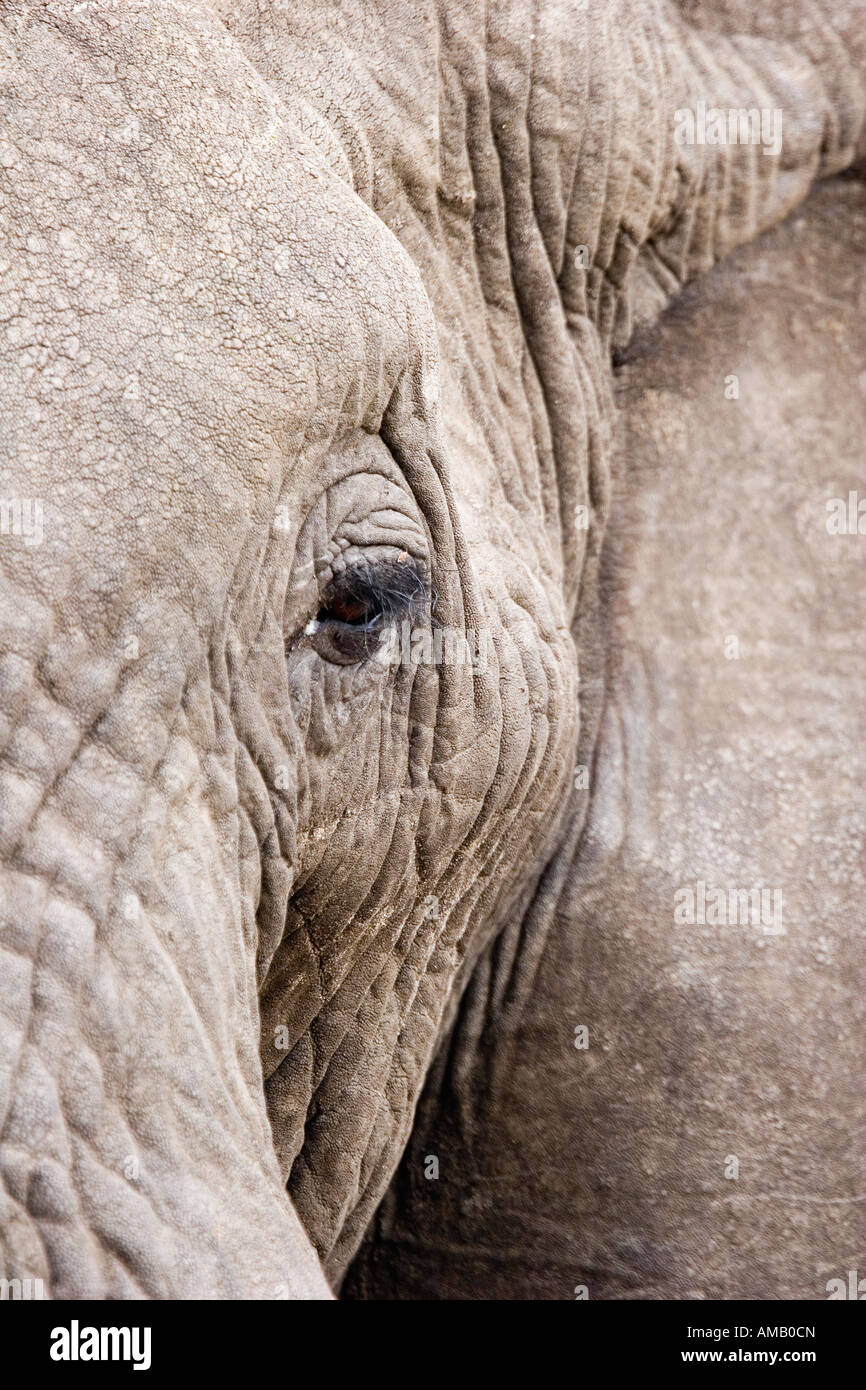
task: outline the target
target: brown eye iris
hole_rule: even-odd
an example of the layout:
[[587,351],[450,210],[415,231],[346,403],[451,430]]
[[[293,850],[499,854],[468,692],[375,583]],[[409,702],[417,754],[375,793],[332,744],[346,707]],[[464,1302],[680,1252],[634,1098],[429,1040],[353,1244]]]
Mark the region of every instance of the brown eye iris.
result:
[[370,615],[369,605],[359,599],[348,597],[335,597],[327,606],[326,613],[331,619],[348,624],[366,623],[369,619]]

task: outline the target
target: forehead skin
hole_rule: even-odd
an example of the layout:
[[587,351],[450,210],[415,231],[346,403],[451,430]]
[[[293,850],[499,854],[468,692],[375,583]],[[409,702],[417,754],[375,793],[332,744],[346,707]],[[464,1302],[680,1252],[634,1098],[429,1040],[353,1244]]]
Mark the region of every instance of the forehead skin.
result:
[[[33,582],[54,605],[74,604],[76,624],[96,623],[107,593],[166,584],[183,595],[201,631],[219,615],[237,555],[253,520],[270,515],[290,470],[309,468],[332,440],[356,428],[376,432],[398,381],[406,380],[430,445],[435,437],[435,338],[418,274],[394,238],[284,119],[264,84],[218,23],[194,7],[150,4],[113,11],[45,7],[10,16],[2,33],[5,90],[0,151],[0,199],[5,249],[0,284],[6,387],[2,445],[10,465],[3,482],[7,493],[44,499],[46,543],[27,556]],[[61,412],[66,426],[59,458],[56,421]]]

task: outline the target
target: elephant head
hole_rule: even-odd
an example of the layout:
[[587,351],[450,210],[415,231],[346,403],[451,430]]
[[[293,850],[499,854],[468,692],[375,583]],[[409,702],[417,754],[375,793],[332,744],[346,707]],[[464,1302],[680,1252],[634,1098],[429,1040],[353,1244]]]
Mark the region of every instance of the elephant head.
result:
[[[815,179],[854,160],[863,118],[863,79],[853,40],[861,7],[835,15],[849,42],[816,18],[790,17],[790,34],[704,32],[663,1],[500,6],[303,3],[10,3],[2,15],[3,534],[0,538],[1,1223],[6,1276],[43,1278],[57,1297],[328,1297],[357,1249],[407,1144],[423,1080],[486,950],[547,891],[557,853],[578,841],[588,796],[575,778],[580,738],[593,740],[603,707],[600,567],[614,430],[610,359],[691,277],[795,207]],[[673,117],[695,100],[783,110],[781,150],[676,143]],[[485,1007],[497,1009],[502,987],[491,979]]]

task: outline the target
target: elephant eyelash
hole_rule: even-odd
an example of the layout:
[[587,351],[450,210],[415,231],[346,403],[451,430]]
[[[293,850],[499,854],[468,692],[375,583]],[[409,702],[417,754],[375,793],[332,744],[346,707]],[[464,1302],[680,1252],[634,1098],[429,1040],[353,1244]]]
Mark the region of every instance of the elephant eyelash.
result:
[[424,565],[404,552],[394,560],[357,563],[334,576],[323,593],[318,613],[295,638],[286,643],[286,656],[304,639],[308,639],[314,650],[326,660],[339,665],[360,663],[377,652],[386,629],[399,623],[414,623],[427,617],[435,606],[436,598]]
[[416,621],[426,613],[431,599],[431,589],[424,567],[417,561],[407,557],[396,560],[356,565],[344,571],[333,579],[322,597],[322,604],[313,622],[316,629],[326,624],[337,624],[360,631],[369,632],[400,620]]

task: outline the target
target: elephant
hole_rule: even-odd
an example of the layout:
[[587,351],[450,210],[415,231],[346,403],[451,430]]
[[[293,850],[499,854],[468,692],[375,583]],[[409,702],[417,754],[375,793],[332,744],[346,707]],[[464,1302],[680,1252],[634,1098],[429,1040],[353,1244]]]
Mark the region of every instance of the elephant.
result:
[[866,401],[866,199],[866,5],[783,0],[755,15],[743,0],[436,0],[405,7],[392,0],[7,0],[2,9],[2,477],[0,523],[0,1220],[3,1282],[37,1280],[57,1299],[649,1299],[822,1297],[862,1256],[862,838],[858,485]]

